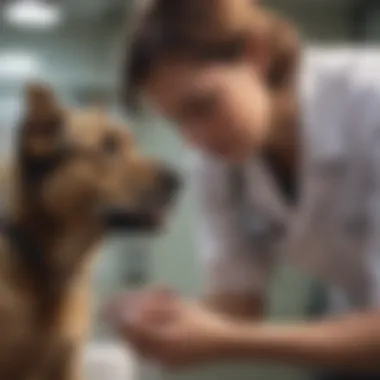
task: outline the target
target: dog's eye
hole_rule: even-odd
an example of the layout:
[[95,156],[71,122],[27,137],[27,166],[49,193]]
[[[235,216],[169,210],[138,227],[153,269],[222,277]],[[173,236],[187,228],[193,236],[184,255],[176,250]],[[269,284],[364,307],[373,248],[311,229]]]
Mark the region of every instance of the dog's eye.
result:
[[113,135],[108,135],[104,137],[102,143],[102,149],[104,153],[109,154],[113,154],[117,152],[119,147],[119,141],[117,137]]

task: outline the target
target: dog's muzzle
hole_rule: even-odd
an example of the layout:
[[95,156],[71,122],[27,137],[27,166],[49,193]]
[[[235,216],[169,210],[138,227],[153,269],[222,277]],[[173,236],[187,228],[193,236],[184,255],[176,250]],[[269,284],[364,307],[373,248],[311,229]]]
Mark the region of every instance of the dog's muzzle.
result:
[[107,208],[103,216],[107,229],[114,231],[119,231],[135,233],[138,232],[154,232],[160,229],[162,224],[163,216],[173,204],[181,186],[181,181],[180,177],[173,169],[166,167],[162,167],[159,171],[155,185],[148,191],[141,195],[141,206],[136,210],[131,211],[123,207],[115,207]]

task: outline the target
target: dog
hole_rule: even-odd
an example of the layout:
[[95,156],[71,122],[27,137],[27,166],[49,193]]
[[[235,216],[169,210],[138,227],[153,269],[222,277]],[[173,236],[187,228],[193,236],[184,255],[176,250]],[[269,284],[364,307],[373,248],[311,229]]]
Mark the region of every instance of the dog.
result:
[[2,177],[5,203],[0,223],[0,379],[15,380],[82,380],[82,350],[89,332],[91,303],[90,297],[91,291],[90,281],[94,258],[94,249],[108,230],[115,228],[133,232],[145,231],[154,232],[160,230],[163,216],[171,205],[180,185],[178,176],[171,170],[157,161],[144,156],[135,144],[126,126],[111,118],[101,107],[84,110],[65,109],[50,86],[36,83],[28,85],[25,91],[25,110],[18,130],[13,164]]

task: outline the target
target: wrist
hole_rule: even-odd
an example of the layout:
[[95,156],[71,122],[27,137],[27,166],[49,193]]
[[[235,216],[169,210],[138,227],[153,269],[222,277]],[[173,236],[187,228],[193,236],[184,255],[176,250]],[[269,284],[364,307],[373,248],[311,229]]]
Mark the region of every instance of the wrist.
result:
[[257,334],[260,328],[261,324],[236,324],[230,332],[229,345],[229,355],[233,358],[239,359],[243,359],[248,356],[252,357],[253,352],[256,348],[257,342],[255,342]]
[[300,355],[301,350],[305,356],[308,350],[308,356],[313,356],[322,351],[325,341],[321,335],[321,330],[316,331],[308,325],[300,324],[296,326],[288,325],[261,323],[263,324],[248,324],[236,326],[229,331],[229,349],[228,354],[230,358],[241,359],[275,360],[280,362],[285,361],[299,362]]
[[[288,348],[302,343],[297,338],[296,331],[290,327],[263,323],[251,324],[253,323],[240,324],[240,323],[229,327],[225,334],[225,355],[233,359],[250,359],[254,358],[259,359],[273,359],[273,356],[281,355],[282,352],[287,352]],[[295,341],[292,339],[296,337]]]
[[248,355],[252,354],[252,338],[255,334],[256,327],[251,324],[245,324],[234,322],[226,322],[218,332],[216,341],[215,342],[216,353],[219,359],[227,360],[232,359],[241,359]]

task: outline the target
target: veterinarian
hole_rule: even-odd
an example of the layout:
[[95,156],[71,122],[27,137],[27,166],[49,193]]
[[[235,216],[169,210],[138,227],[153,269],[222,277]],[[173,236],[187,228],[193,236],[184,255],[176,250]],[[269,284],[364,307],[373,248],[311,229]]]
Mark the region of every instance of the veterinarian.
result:
[[[165,364],[186,366],[231,358],[241,358],[336,370],[338,379],[380,378],[370,372],[380,369],[380,190],[380,54],[344,51],[339,57],[333,53],[303,50],[292,27],[250,0],[186,1],[150,1],[140,16],[128,52],[129,62],[125,70],[125,87],[128,106],[153,108],[173,123],[177,133],[198,153],[194,181],[198,188],[202,249],[206,285],[204,302],[192,303],[164,290],[147,290],[138,295],[128,295],[111,305],[113,321],[131,343],[143,354]],[[324,282],[329,288],[330,315],[323,321],[281,324],[260,321],[265,309],[266,296],[278,260],[285,260]],[[130,298],[140,300],[133,317],[128,312],[133,304]]]

